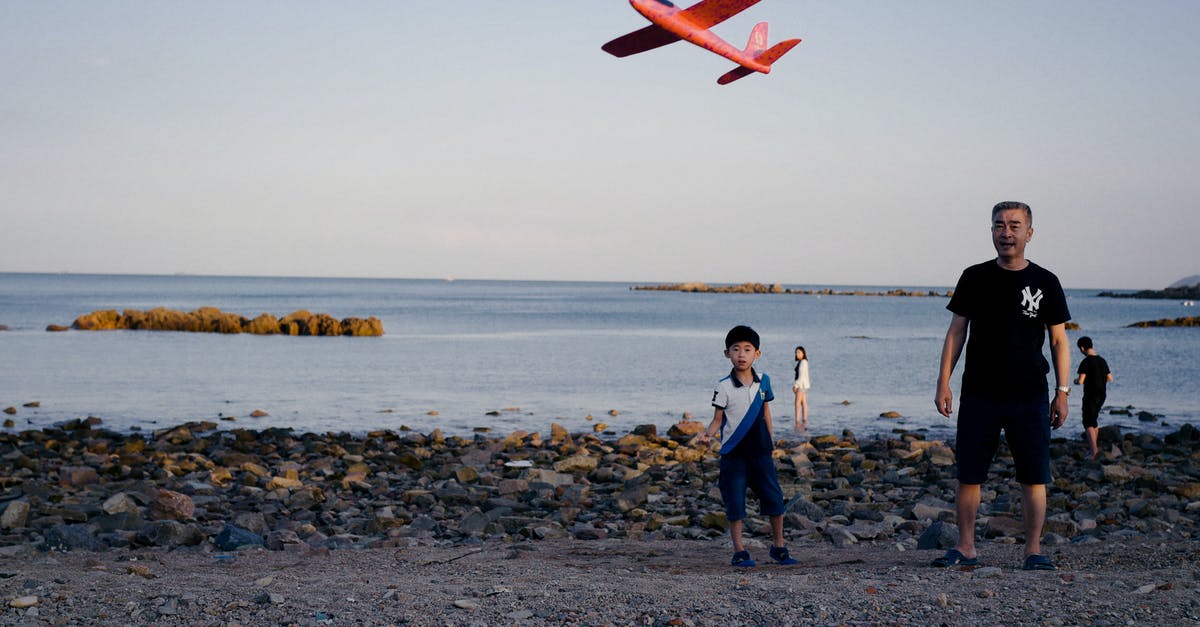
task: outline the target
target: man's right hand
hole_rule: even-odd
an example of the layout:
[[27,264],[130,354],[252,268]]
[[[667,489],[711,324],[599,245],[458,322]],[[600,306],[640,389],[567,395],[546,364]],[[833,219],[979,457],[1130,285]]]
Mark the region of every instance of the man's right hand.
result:
[[953,394],[948,383],[938,383],[935,399],[935,406],[938,412],[945,417],[950,417],[952,413]]

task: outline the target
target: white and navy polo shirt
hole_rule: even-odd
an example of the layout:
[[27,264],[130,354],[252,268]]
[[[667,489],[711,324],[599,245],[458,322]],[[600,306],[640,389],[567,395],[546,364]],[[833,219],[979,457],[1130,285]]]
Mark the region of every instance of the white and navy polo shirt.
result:
[[[722,444],[720,451],[722,455],[732,452],[747,435],[754,431],[751,440],[765,439],[766,451],[773,447],[765,424],[758,420],[763,415],[765,404],[774,399],[769,377],[764,374],[760,375],[752,369],[753,382],[749,385],[743,385],[738,379],[733,371],[719,381],[714,392],[712,402],[713,407],[724,410],[724,419],[721,426]],[[762,442],[747,442],[757,449],[761,448]],[[727,436],[725,427],[730,427]]]

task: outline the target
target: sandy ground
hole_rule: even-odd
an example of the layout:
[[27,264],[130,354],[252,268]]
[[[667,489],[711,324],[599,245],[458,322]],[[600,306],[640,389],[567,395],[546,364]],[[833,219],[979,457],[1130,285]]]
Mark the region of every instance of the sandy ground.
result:
[[[1200,541],[1104,543],[1056,546],[1049,553],[1062,567],[1057,573],[1020,571],[1020,545],[980,543],[981,566],[973,569],[935,569],[927,563],[941,552],[902,550],[891,544],[859,545],[840,549],[824,544],[792,544],[799,566],[762,565],[751,569],[731,568],[727,542],[612,539],[595,541],[567,540],[451,546],[410,545],[392,549],[274,552],[257,549],[230,553],[152,550],[26,554],[0,558],[0,624],[27,625],[240,625],[566,625],[1013,624],[1175,625],[1200,623]],[[753,557],[765,561],[765,548],[752,546]]]

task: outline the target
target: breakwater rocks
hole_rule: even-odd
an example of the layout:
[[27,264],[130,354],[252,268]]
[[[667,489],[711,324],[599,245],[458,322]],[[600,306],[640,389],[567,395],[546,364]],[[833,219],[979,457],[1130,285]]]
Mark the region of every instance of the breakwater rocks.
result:
[[737,285],[718,285],[714,286],[698,282],[634,286],[629,289],[636,291],[672,291],[702,293],[775,294],[827,295],[848,296],[888,296],[919,297],[952,296],[952,291],[945,292],[895,289],[884,291],[846,290],[834,290],[830,288],[814,289],[804,289],[784,288],[781,284],[745,283]]
[[1142,328],[1165,327],[1200,327],[1200,316],[1195,316],[1191,317],[1182,317],[1171,319],[1163,319],[1147,321],[1143,321],[1127,325],[1127,327]]
[[[662,436],[649,424],[615,440],[602,440],[592,433],[572,434],[553,424],[548,436],[518,431],[501,438],[379,431],[364,435],[296,433],[287,429],[219,431],[214,423],[194,422],[148,434],[119,434],[105,430],[95,418],[50,428],[0,435],[0,555],[18,555],[31,549],[102,550],[108,547],[206,547],[229,551],[248,544],[278,550],[395,547],[416,538],[451,544],[560,538],[720,539],[728,532],[717,485],[718,458],[711,448],[693,443],[705,424],[684,421]],[[911,548],[933,548],[953,543],[953,453],[945,443],[908,433],[885,439],[858,440],[847,432],[798,443],[781,442],[774,455],[786,497],[796,497],[785,519],[789,539],[842,546],[879,542]],[[1121,433],[1113,426],[1101,430],[1102,460],[1084,461],[1081,442],[1056,440],[1045,542],[1049,544],[1143,537],[1194,538],[1200,521],[1200,431],[1188,425],[1165,438]],[[980,533],[1001,543],[1019,541],[1020,490],[1008,462],[993,467],[995,478],[984,488]],[[751,515],[746,527],[755,537],[769,534],[767,520]]]
[[[148,330],[235,334],[244,333],[264,335],[321,336],[382,336],[384,332],[382,324],[376,317],[362,318],[349,317],[339,320],[325,313],[315,314],[300,309],[279,319],[266,312],[252,319],[212,307],[202,307],[190,312],[171,310],[162,307],[144,311],[128,309],[122,313],[112,310],[98,310],[78,317],[71,325],[72,329],[93,331],[106,330]],[[64,326],[54,330],[65,330]]]
[[1121,292],[1103,291],[1097,294],[1098,297],[1124,298],[1147,299],[1174,299],[1193,300],[1200,299],[1200,284],[1188,286],[1169,287],[1162,290],[1143,290],[1136,292]]

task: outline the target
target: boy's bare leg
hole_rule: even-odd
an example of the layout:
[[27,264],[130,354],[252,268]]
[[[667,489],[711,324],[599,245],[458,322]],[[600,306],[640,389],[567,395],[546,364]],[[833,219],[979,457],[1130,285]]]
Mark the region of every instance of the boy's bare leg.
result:
[[778,547],[785,547],[783,515],[770,516],[770,522],[772,530],[773,540],[773,546]]
[[730,522],[730,533],[734,551],[739,552],[744,550],[743,537],[744,520],[740,520]]
[[1027,556],[1041,553],[1040,538],[1046,514],[1046,484],[1022,484],[1022,514],[1025,532],[1025,555]]
[[977,558],[975,543],[975,522],[981,498],[981,484],[965,484],[959,483],[956,494],[956,511],[959,530],[959,538],[956,548],[962,555],[968,558]]
[[1091,458],[1094,459],[1098,456],[1099,451],[1098,446],[1098,428],[1094,427],[1085,427],[1085,435],[1090,448]]

